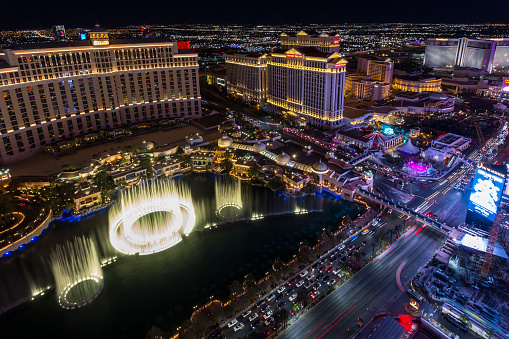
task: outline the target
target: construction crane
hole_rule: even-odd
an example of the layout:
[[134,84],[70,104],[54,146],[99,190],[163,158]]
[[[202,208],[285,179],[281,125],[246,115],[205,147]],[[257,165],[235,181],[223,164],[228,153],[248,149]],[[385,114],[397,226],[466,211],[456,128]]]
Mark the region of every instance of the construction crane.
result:
[[491,262],[493,254],[498,237],[498,235],[502,222],[506,220],[508,213],[499,206],[499,209],[495,217],[494,222],[491,228],[488,243],[480,276],[485,279],[488,278],[488,274],[490,269]]

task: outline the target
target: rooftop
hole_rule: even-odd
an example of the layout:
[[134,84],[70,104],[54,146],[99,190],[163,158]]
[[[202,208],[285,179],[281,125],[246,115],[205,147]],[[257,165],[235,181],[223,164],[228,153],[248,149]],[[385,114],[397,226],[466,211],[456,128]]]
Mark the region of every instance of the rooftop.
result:
[[373,113],[373,111],[372,110],[357,108],[352,107],[348,106],[344,106],[343,114],[343,118],[344,117],[352,119],[359,118],[367,114]]
[[[82,40],[78,41],[49,42],[38,43],[34,43],[14,44],[6,47],[3,49],[18,50],[45,49],[60,49],[68,47],[88,47],[92,46],[89,40]],[[175,41],[170,40],[167,38],[139,38],[135,39],[109,39],[109,45],[135,44],[139,44],[162,43],[175,43]],[[192,50],[191,53],[195,53]]]

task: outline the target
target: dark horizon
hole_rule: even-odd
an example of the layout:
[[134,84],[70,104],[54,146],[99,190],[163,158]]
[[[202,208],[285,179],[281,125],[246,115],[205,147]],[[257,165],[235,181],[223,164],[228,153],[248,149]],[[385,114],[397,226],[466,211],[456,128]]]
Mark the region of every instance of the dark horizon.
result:
[[306,7],[304,11],[301,6],[282,3],[272,3],[270,7],[250,7],[249,5],[227,0],[218,5],[202,0],[185,3],[146,1],[140,6],[132,0],[107,2],[92,0],[86,3],[72,3],[56,0],[50,3],[28,0],[23,3],[22,12],[17,3],[9,2],[2,5],[3,12],[11,15],[5,15],[0,23],[0,30],[21,29],[42,29],[61,24],[67,27],[92,27],[97,23],[106,28],[134,25],[218,24],[261,25],[296,25],[300,23],[329,25],[373,23],[485,24],[490,23],[495,24],[508,23],[505,9],[509,9],[509,2],[503,0],[495,1],[501,9],[493,12],[473,10],[478,3],[471,0],[452,0],[447,2],[436,0],[430,0],[418,8],[408,5],[408,1],[394,0],[390,5],[371,0],[366,0],[362,4],[356,3],[338,4],[337,12],[325,5],[314,8]]

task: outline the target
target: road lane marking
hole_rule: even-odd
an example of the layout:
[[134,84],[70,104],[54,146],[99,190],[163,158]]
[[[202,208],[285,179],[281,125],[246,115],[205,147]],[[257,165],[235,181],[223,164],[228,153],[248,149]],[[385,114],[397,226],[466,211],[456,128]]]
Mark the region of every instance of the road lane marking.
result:
[[332,325],[319,337],[316,339],[320,339],[329,331],[341,320],[357,306],[355,305],[354,305],[340,318]]
[[401,272],[404,266],[407,262],[405,261],[403,261],[398,268],[396,274],[396,279],[399,289],[403,292],[405,292],[405,290],[402,285],[401,282]]
[[304,339],[306,339],[312,334],[327,321],[325,319],[320,325],[315,328],[312,332],[307,335]]

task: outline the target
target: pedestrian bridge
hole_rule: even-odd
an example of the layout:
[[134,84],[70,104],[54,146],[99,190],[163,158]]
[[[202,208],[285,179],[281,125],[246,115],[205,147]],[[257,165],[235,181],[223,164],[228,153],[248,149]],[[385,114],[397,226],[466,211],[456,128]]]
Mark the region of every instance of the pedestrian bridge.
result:
[[413,217],[418,221],[423,223],[442,233],[446,235],[453,229],[445,224],[442,224],[437,221],[415,211],[397,202],[390,199],[385,198],[366,190],[358,188],[357,193],[362,197],[373,200],[387,207],[397,211],[403,214]]

